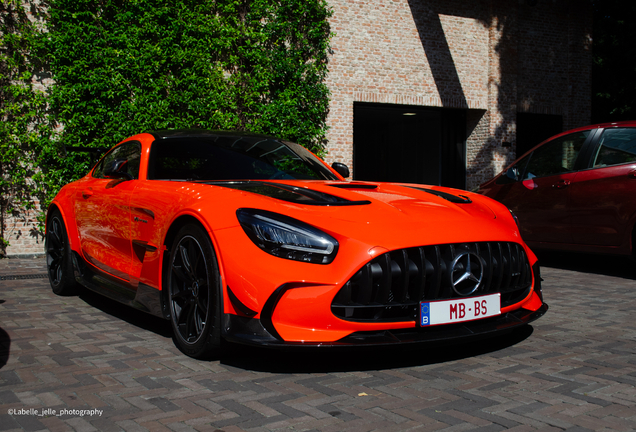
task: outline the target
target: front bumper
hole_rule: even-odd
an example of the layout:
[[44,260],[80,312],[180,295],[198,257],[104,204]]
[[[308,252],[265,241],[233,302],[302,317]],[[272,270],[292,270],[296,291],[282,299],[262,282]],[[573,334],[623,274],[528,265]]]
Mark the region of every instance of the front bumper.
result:
[[334,347],[357,346],[373,346],[443,342],[490,337],[509,332],[515,329],[530,323],[544,315],[548,309],[548,305],[544,303],[537,311],[531,311],[522,308],[493,317],[469,322],[421,328],[398,329],[377,331],[365,331],[355,332],[334,342],[287,342],[276,337],[267,331],[259,319],[242,317],[230,314],[224,314],[223,333],[226,340],[237,343],[271,347]]

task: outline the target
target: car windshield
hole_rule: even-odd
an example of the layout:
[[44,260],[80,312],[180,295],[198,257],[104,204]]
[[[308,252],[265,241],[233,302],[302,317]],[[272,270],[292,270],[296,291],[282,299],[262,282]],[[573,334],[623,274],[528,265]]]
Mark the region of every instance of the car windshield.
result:
[[300,145],[271,138],[244,136],[205,136],[203,137],[181,137],[155,141],[151,149],[148,178],[152,180],[204,180],[208,181],[266,179],[338,180],[336,176],[316,157]]

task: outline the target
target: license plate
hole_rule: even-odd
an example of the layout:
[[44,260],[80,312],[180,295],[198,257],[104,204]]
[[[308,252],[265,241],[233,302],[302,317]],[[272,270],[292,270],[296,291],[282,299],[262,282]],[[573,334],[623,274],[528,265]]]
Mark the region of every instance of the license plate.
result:
[[500,293],[483,296],[449,300],[426,302],[420,302],[420,325],[425,326],[454,323],[474,320],[498,315],[501,313],[500,308]]

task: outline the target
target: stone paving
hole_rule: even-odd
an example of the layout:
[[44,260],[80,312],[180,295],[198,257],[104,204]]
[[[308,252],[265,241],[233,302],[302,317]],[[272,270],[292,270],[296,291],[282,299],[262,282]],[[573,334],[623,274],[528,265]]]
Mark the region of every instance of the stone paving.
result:
[[582,431],[636,431],[636,264],[626,260],[599,257],[542,255],[545,299],[551,305],[548,314],[525,329],[507,337],[445,348],[304,351],[282,352],[229,345],[219,360],[199,361],[185,357],[172,344],[170,326],[162,320],[136,312],[86,291],[78,297],[57,297],[51,291],[45,275],[45,259],[0,259],[0,431],[288,431]]

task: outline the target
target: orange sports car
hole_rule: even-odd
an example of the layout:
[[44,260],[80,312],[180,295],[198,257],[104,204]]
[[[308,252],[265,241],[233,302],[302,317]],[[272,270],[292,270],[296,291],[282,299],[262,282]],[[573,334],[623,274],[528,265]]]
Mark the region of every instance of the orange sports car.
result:
[[99,161],[88,175],[63,187],[49,207],[46,223],[46,251],[49,279],[55,294],[72,295],[81,286],[148,313],[171,320],[175,345],[184,353],[197,359],[218,353],[221,340],[269,346],[341,346],[427,342],[497,334],[531,322],[548,311],[542,297],[538,260],[521,239],[514,217],[505,206],[489,198],[461,190],[410,184],[345,181],[349,171],[344,164],[328,165],[300,145],[270,137],[239,132],[196,130],[173,130],[139,134],[120,142]]

